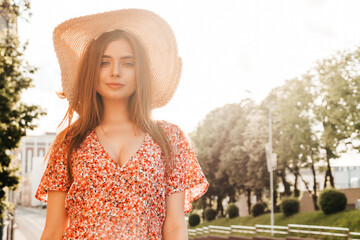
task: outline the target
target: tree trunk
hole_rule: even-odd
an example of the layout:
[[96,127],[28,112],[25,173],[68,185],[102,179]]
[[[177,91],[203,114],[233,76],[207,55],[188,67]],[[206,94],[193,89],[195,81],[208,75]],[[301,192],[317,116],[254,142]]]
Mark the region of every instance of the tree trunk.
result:
[[298,183],[299,171],[298,167],[295,167],[294,172],[295,177],[294,184],[294,195],[295,197],[299,197],[300,196],[300,192],[298,188]]
[[277,206],[277,198],[278,192],[275,190],[274,189],[273,196],[273,205],[274,209],[273,207],[275,213],[279,212],[276,206]]
[[262,202],[262,197],[263,193],[262,195],[262,189],[255,189],[255,194],[257,203],[258,202]]
[[334,179],[332,173],[330,163],[330,159],[333,155],[334,156],[333,152],[331,151],[329,147],[325,147],[326,153],[327,168],[324,181],[324,190],[327,186],[327,180],[329,176],[329,178],[331,187],[333,188],[335,187],[334,183]]
[[223,205],[222,204],[223,197],[218,196],[217,201],[217,215],[220,211],[220,216],[223,217],[224,217]]
[[205,220],[205,212],[206,208],[211,204],[209,204],[208,205],[207,200],[208,199],[209,199],[209,203],[212,201],[211,200],[211,196],[207,198],[206,196],[206,198],[203,200],[202,200],[204,204],[201,206],[203,206],[202,217],[203,223]]
[[319,208],[317,202],[317,197],[316,180],[316,174],[315,169],[313,164],[312,162],[311,167],[314,178],[314,183],[313,192],[310,190],[308,182],[307,183],[300,173],[299,176],[302,180],[306,188],[310,195],[312,195],[312,196],[314,207],[315,210],[319,210]]
[[284,192],[285,196],[291,196],[290,184],[286,181],[285,170],[284,168],[280,170],[280,175],[284,188]]
[[311,165],[311,168],[313,176],[313,189],[312,196],[313,200],[314,208],[316,211],[320,209],[319,208],[317,201],[318,203],[317,199],[318,200],[317,194],[317,190],[316,173],[315,168],[313,162]]
[[251,189],[249,188],[246,189],[247,193],[247,201],[248,209],[248,213],[251,214]]
[[229,196],[229,203],[235,203],[236,202],[235,195],[233,195],[233,194]]
[[320,209],[317,203],[318,199],[317,195],[313,194],[312,193],[312,197],[315,211],[318,211]]
[[203,207],[202,216],[202,220],[204,223],[205,219],[205,216],[206,206]]

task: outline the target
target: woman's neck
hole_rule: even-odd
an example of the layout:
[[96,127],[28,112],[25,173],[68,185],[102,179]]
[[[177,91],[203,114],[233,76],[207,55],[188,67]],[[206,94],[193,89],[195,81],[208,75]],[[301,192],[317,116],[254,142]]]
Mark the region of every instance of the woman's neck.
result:
[[110,125],[108,126],[122,124],[131,122],[130,117],[128,111],[128,104],[127,102],[111,101],[103,101],[104,111],[101,123],[101,125]]

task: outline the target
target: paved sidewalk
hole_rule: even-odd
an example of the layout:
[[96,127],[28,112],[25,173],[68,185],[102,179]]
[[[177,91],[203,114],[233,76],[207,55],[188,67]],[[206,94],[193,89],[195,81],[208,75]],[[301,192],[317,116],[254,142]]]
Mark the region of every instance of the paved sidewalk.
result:
[[41,236],[45,223],[46,213],[46,209],[38,208],[26,207],[18,206],[16,207],[15,220],[16,227],[14,230],[14,239],[19,240],[39,240]]

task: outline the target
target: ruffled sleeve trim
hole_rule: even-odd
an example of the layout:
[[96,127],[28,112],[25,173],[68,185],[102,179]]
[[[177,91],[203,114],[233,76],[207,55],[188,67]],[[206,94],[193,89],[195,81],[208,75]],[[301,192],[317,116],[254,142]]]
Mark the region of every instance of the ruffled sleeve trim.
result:
[[185,195],[184,212],[187,213],[191,211],[192,207],[191,203],[205,194],[208,189],[209,184],[204,174],[192,148],[190,143],[191,141],[188,137],[177,125],[164,121],[161,122],[161,123],[173,145],[176,152],[173,164],[169,172],[165,174],[167,183],[166,194],[164,195],[168,196],[176,192],[185,191]]
[[68,141],[64,141],[57,150],[51,150],[49,160],[35,195],[35,198],[46,203],[48,199],[48,191],[68,191],[70,187],[70,183],[67,168],[67,159]]

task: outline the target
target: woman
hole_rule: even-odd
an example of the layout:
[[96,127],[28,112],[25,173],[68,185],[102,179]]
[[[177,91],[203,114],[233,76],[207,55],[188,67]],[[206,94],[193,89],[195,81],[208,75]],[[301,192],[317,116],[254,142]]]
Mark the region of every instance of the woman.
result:
[[[182,63],[178,56],[176,40],[171,29],[165,21],[157,15],[149,11],[137,9],[125,9],[70,19],[55,28],[53,40],[60,66],[62,78],[63,95],[69,102],[69,109],[62,123],[68,123],[64,130],[57,136],[48,154],[48,164],[35,196],[39,200],[47,202],[47,217],[42,239],[188,239],[184,214],[192,211],[191,202],[203,195],[208,187],[208,183],[200,167],[187,137],[179,127],[166,121],[154,121],[151,117],[151,110],[165,105],[172,97],[180,79]],[[71,121],[75,111],[78,116],[76,120]]]

